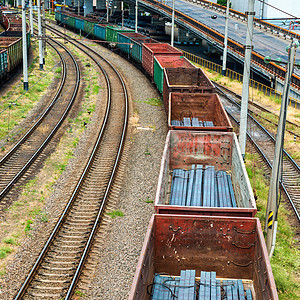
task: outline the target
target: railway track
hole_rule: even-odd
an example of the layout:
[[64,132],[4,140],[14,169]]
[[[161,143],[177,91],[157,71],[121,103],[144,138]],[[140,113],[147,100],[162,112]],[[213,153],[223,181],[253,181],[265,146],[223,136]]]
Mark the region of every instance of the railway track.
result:
[[[257,103],[250,101],[249,100],[249,105],[248,110],[251,115],[256,118],[261,119],[271,124],[275,127],[277,128],[278,122],[280,117],[269,110],[263,107]],[[215,82],[213,82],[217,88],[226,94],[232,96],[238,104],[241,104],[241,96],[237,94],[229,89]],[[300,137],[299,133],[295,132],[295,128],[299,130],[300,129],[300,125],[299,125],[288,120],[287,119],[286,126],[286,131],[298,138]],[[262,113],[266,113],[271,116],[277,121],[275,122],[267,118],[263,116],[262,117]]]
[[107,102],[105,116],[90,157],[66,207],[33,267],[15,298],[16,299],[70,299],[73,293],[99,224],[101,220],[118,167],[126,134],[128,118],[128,98],[125,85],[121,76],[115,68],[95,51],[82,44],[72,41],[83,51],[91,57],[103,73],[107,83]]
[[6,155],[1,158],[0,163],[0,210],[6,208],[12,201],[11,197],[19,193],[16,192],[22,183],[20,179],[30,176],[36,168],[36,163],[42,152],[51,141],[53,137],[64,121],[74,102],[78,91],[80,74],[79,67],[73,55],[60,43],[53,40],[48,40],[53,46],[58,47],[63,67],[63,77],[62,82],[49,106],[45,110],[37,119],[31,127]]
[[[270,175],[271,171],[275,148],[275,138],[258,122],[248,113],[247,132],[248,140],[255,151],[259,153],[261,158]],[[300,221],[300,173],[300,169],[296,162],[291,157],[284,149],[283,168],[281,187],[285,196],[290,204],[298,221]],[[232,95],[228,95],[222,89],[218,88],[219,93],[223,104],[227,112],[233,121],[237,124],[239,124],[240,114],[240,105],[236,101]]]

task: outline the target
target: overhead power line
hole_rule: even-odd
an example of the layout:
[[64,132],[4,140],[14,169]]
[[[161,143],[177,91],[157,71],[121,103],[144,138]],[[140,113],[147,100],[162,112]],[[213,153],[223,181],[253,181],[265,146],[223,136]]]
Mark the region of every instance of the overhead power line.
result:
[[292,17],[297,19],[298,17],[295,16],[291,14],[276,7],[268,3],[263,0],[258,0],[258,1],[263,3],[264,4],[269,6],[279,11]]

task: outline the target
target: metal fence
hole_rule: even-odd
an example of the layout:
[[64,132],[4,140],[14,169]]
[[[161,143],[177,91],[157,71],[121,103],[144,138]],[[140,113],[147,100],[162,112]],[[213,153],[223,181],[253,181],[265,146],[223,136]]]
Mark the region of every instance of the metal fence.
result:
[[[207,60],[195,55],[185,51],[181,50],[186,58],[193,62],[198,64],[203,67],[216,72],[220,74],[222,73],[222,66]],[[276,98],[277,99],[281,99],[282,93],[278,91],[252,79],[250,79],[250,86],[258,91],[262,92],[264,95],[268,96],[272,96]],[[225,76],[243,83],[243,75],[232,70],[228,69],[226,69],[226,74]],[[300,100],[292,97],[290,97],[289,100],[289,105],[292,106],[296,108],[300,108]]]

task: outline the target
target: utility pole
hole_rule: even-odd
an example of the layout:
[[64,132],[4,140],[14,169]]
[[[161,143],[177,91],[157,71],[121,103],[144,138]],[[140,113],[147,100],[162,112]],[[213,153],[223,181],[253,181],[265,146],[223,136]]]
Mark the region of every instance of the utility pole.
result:
[[24,90],[28,91],[28,70],[27,51],[27,41],[26,22],[26,13],[25,0],[22,0],[22,33],[23,59],[23,82]]
[[[287,69],[286,73],[285,78],[284,88],[282,96],[281,107],[279,121],[277,129],[276,138],[275,150],[273,162],[267,206],[266,215],[265,231],[267,232],[267,236],[266,241],[268,253],[270,259],[272,257],[275,246],[276,237],[277,229],[278,202],[279,182],[281,175],[281,170],[283,161],[282,158],[286,121],[287,111],[289,95],[292,73],[293,73],[295,56],[296,49],[300,44],[297,42],[292,42],[290,48],[288,49],[289,55],[287,65]],[[269,58],[265,58],[269,61],[273,61]]]
[[43,70],[43,51],[42,38],[42,34],[41,17],[41,0],[38,0],[38,30],[39,48],[39,64],[40,70]]
[[228,30],[229,16],[229,12],[230,0],[227,0],[226,14],[225,17],[225,30],[224,41],[223,58],[222,71],[222,75],[225,76],[226,74],[227,55],[228,35]]
[[78,15],[80,15],[80,0],[78,0]]
[[45,9],[45,0],[42,0],[42,38],[43,36],[42,40],[43,56],[43,63],[45,66],[45,62],[46,46],[46,26]]
[[30,31],[32,37],[33,35],[33,13],[32,0],[29,0],[29,13],[30,27]]
[[136,0],[135,11],[135,31],[137,34],[138,30],[138,0]]
[[247,27],[245,51],[245,59],[244,63],[243,82],[242,94],[241,107],[240,119],[239,142],[243,158],[245,158],[246,139],[247,125],[248,100],[249,96],[249,82],[250,76],[251,60],[252,48],[253,26],[253,21],[255,13],[254,10],[254,6],[255,0],[249,0],[248,5],[248,12],[244,12],[248,16],[247,23]]
[[123,6],[123,2],[122,0],[121,5],[122,19],[122,30],[124,26],[124,11]]
[[171,46],[174,46],[174,34],[175,18],[175,0],[173,0],[172,5],[172,23],[171,27],[172,25],[171,30]]
[[108,0],[106,0],[107,6],[107,14],[106,12],[107,24],[109,21],[109,11],[110,1]]

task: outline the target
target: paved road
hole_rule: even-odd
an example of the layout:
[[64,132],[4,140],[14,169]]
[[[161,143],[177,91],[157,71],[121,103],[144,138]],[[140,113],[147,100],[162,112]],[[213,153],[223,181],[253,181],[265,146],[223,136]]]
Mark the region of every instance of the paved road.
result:
[[[175,8],[185,14],[214,29],[223,34],[224,34],[225,30],[225,15],[212,10],[207,9],[199,5],[185,1],[181,0],[175,0]],[[268,34],[265,30],[261,30],[256,28],[254,30],[253,41],[254,51],[255,51],[263,56],[270,56],[275,59],[279,57],[283,60],[287,60],[287,53],[285,49],[290,44],[290,40],[285,41],[285,40],[269,33]],[[228,32],[230,38],[242,44],[245,44],[246,37],[247,23],[231,18],[229,20],[229,28]],[[167,0],[166,5],[172,7],[172,0]],[[211,15],[217,15],[217,19],[211,19]],[[300,55],[298,52],[297,57],[299,61]],[[300,52],[300,47],[297,51]],[[237,25],[238,29],[235,29]]]

